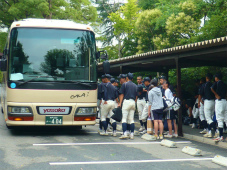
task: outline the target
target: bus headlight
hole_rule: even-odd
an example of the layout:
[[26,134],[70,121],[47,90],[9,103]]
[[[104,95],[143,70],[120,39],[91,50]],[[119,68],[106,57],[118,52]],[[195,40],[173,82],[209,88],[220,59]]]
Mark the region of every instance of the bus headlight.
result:
[[8,119],[14,121],[33,121],[33,113],[31,107],[21,106],[8,106]]
[[93,115],[97,114],[97,107],[80,107],[78,108],[77,109],[75,115],[79,115],[77,116],[84,115]]
[[24,114],[28,113],[32,114],[32,109],[30,107],[26,107],[14,106],[8,106],[8,113],[13,113],[11,114],[16,113],[21,114],[19,113]]

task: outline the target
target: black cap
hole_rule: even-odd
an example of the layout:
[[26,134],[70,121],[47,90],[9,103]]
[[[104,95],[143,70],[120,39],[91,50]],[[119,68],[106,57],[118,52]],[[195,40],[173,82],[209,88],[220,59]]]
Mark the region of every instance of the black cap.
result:
[[121,74],[117,77],[120,78],[125,78],[128,77],[124,74]]
[[222,74],[220,73],[216,73],[215,76],[216,77],[220,80],[222,79]]
[[105,78],[105,75],[102,75],[101,77],[102,79]]
[[211,80],[212,80],[213,76],[211,73],[207,73],[206,76],[207,77]]
[[105,78],[109,78],[109,79],[113,77],[109,74],[105,74]]
[[110,81],[112,83],[116,82],[115,78],[111,78]]
[[127,75],[127,76],[129,79],[133,79],[133,73],[130,73],[130,71]]
[[144,91],[143,90],[143,86],[142,85],[138,85],[137,87],[137,91],[140,92]]
[[143,81],[146,82],[144,81],[149,81],[150,83],[150,78],[149,77],[145,77]]
[[166,77],[164,76],[160,76],[159,79],[165,79],[166,81]]

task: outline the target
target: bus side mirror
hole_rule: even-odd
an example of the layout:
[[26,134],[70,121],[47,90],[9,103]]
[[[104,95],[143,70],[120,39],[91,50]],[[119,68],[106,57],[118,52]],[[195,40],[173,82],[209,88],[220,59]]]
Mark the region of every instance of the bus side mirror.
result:
[[103,62],[103,70],[105,74],[109,74],[110,72],[110,64],[108,60],[107,60]]
[[7,65],[7,60],[5,59],[1,59],[0,61],[0,65],[1,71],[6,71]]
[[8,55],[8,49],[6,47],[3,52],[4,56]]
[[100,51],[96,52],[96,59],[98,60],[100,57]]
[[[108,59],[108,55],[106,50],[102,51],[98,51],[96,54],[96,59],[102,59],[107,60]],[[102,55],[99,53],[104,53]]]

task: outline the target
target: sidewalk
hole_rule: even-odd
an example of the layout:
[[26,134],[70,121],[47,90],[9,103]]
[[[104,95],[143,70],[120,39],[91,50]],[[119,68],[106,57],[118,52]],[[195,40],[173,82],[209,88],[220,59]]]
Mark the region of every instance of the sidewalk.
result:
[[[205,134],[202,134],[198,133],[203,130],[201,129],[193,128],[193,129],[189,126],[183,125],[183,138],[196,141],[199,142],[208,144],[216,146],[227,149],[227,141],[223,142],[221,142],[215,143],[212,139],[214,138],[204,138],[203,135]],[[224,138],[226,138],[227,136],[227,134],[224,134]],[[214,137],[214,133],[213,131],[213,135]]]

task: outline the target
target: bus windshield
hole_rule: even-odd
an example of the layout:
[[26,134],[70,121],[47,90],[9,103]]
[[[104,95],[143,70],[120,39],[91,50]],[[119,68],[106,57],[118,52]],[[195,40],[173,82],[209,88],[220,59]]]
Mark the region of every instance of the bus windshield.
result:
[[67,82],[71,81],[92,82],[96,82],[96,60],[95,55],[96,49],[95,38],[94,33],[90,31],[63,29],[34,28],[13,28],[11,32],[10,39],[9,70],[9,77],[8,75],[10,81],[56,81]]

